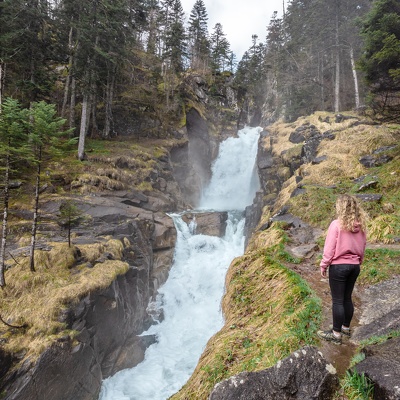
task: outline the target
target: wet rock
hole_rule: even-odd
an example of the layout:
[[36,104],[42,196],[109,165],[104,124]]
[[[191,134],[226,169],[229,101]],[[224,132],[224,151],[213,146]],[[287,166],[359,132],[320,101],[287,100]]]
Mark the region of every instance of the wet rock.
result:
[[192,224],[193,229],[196,234],[206,234],[204,235],[223,237],[225,234],[228,215],[227,212],[206,212],[204,213],[187,213],[181,218],[188,224]]
[[360,158],[359,161],[364,167],[368,168],[377,167],[387,163],[393,159],[394,158],[388,155],[381,155],[377,157],[376,157],[372,155],[368,155]]
[[298,130],[296,130],[290,134],[289,139],[290,142],[296,144],[304,142],[306,138],[302,131],[301,131],[297,129]]
[[323,156],[317,157],[312,160],[311,163],[314,165],[319,164],[326,160],[327,160],[327,156],[325,155]]
[[397,146],[384,146],[375,150],[374,150],[372,154],[363,156],[359,159],[359,161],[364,167],[369,168],[376,167],[380,166],[389,162],[393,159],[393,156],[384,153],[389,151],[395,148]]
[[340,123],[346,120],[355,119],[359,120],[357,119],[359,118],[352,116],[346,116],[342,114],[337,114],[335,117],[335,123]]
[[217,384],[210,395],[209,400],[277,400],[300,399],[304,400],[315,399],[322,399],[327,400],[332,399],[338,387],[339,383],[336,371],[332,365],[327,362],[323,356],[316,348],[307,346],[293,353],[288,357],[278,362],[274,367],[258,372],[244,372],[230,378]]

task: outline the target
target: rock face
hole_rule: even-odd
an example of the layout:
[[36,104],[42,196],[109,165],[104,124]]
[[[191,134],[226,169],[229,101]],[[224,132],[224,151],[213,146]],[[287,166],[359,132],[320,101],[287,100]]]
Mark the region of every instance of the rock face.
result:
[[[360,319],[360,326],[355,329],[352,340],[358,343],[362,340],[368,339],[374,336],[389,335],[390,337],[390,332],[400,330],[400,300],[399,293],[400,277],[395,278],[367,288],[363,294],[361,300],[367,304],[365,307]],[[360,374],[364,373],[374,383],[374,399],[378,399],[396,400],[400,399],[400,337],[394,337],[381,344],[369,345],[362,350],[366,358],[355,366],[355,370]],[[370,299],[374,299],[371,303]]]
[[[85,214],[90,223],[75,230],[74,244],[78,249],[80,244],[98,242],[109,236],[124,242],[123,259],[130,267],[127,273],[118,277],[108,288],[91,293],[61,315],[60,321],[66,323],[66,328],[77,332],[73,341],[67,336],[55,343],[41,354],[37,362],[25,361],[22,367],[12,372],[12,360],[7,360],[7,355],[2,356],[2,361],[9,367],[1,369],[2,379],[0,387],[6,399],[32,400],[55,399],[59,400],[78,399],[97,399],[102,380],[122,369],[135,366],[143,360],[145,350],[155,338],[138,336],[153,323],[146,309],[149,302],[156,291],[166,280],[171,266],[176,238],[176,233],[172,219],[163,213],[154,213],[126,203],[126,194],[122,192],[111,195],[99,195],[76,200],[78,206]],[[43,218],[52,215],[59,209],[60,201],[52,201],[42,205]],[[104,254],[95,262],[101,262],[108,254]]]
[[76,399],[91,400],[98,397],[102,379],[111,375],[121,369],[131,367],[143,360],[144,351],[148,344],[148,338],[136,336],[141,332],[143,322],[146,318],[144,299],[140,294],[140,290],[148,290],[148,279],[147,272],[132,268],[123,276],[119,276],[109,288],[89,295],[83,299],[64,316],[68,323],[68,328],[79,331],[74,342],[68,337],[55,343],[43,353],[35,364],[25,362],[23,366],[10,377],[10,383],[6,390],[7,394],[6,399],[33,400],[53,399],[62,400]]
[[257,372],[244,372],[230,378],[217,384],[211,394],[208,400],[281,400],[298,399],[307,400],[314,399],[327,400],[332,399],[338,387],[339,383],[335,368],[326,361],[322,355],[316,348],[307,346],[293,353],[288,357],[280,361],[273,367],[269,369]]
[[171,153],[171,159],[175,178],[178,182],[185,200],[189,204],[193,206],[197,205],[203,188],[209,180],[211,175],[211,163],[215,155],[216,146],[211,139],[206,122],[195,109],[191,109],[187,115],[187,129],[189,141],[186,145],[173,149]]

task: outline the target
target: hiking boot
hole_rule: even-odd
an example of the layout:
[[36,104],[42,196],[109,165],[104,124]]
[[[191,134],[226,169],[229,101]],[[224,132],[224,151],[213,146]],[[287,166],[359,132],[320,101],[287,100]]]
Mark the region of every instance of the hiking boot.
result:
[[342,335],[344,335],[348,337],[351,337],[351,330],[350,328],[346,330],[342,328],[341,331]]
[[332,330],[327,330],[329,331],[318,331],[317,333],[318,337],[327,341],[329,341],[337,345],[341,345],[342,341],[340,336],[339,338],[335,336]]
[[[350,328],[346,330],[345,328],[344,330],[342,326],[341,333],[344,335],[350,338],[351,336],[351,330]],[[333,325],[329,325],[329,329],[331,330],[333,329]]]

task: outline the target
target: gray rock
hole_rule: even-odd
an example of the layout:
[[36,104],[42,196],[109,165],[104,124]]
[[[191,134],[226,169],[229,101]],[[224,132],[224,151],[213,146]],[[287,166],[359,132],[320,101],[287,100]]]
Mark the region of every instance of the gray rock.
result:
[[355,197],[356,197],[362,201],[365,202],[380,202],[382,198],[382,195],[380,194],[374,194],[370,193],[372,194],[356,194]]
[[366,358],[355,366],[355,369],[359,375],[364,373],[366,377],[370,379],[374,385],[374,399],[379,400],[400,400],[400,337],[396,337],[388,340],[384,343],[377,345],[367,346],[363,351],[366,357]]
[[327,400],[332,399],[338,387],[339,383],[335,368],[325,360],[322,354],[314,347],[307,346],[293,353],[288,357],[278,362],[274,367],[258,372],[244,372],[230,378],[217,384],[210,395],[209,400],[283,400],[296,399],[309,400],[314,399]]
[[225,234],[228,215],[227,212],[209,212],[199,213],[187,213],[181,218],[188,224],[192,223],[194,229],[194,233],[199,234],[206,234],[204,235],[223,237]]
[[360,326],[355,328],[352,338],[356,343],[374,336],[383,335],[395,329],[400,329],[400,298],[399,294],[400,280],[400,276],[369,287],[361,294],[361,300],[364,305],[362,314],[359,321]]

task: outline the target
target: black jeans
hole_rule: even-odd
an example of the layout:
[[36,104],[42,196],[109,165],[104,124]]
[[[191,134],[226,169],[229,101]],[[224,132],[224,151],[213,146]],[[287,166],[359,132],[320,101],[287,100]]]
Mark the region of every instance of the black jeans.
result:
[[360,265],[344,264],[338,264],[329,266],[329,283],[331,292],[332,300],[333,330],[340,333],[342,325],[349,327],[353,316],[354,310],[352,299],[352,294],[355,283],[360,272]]

